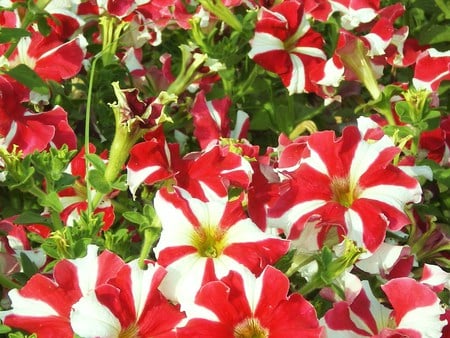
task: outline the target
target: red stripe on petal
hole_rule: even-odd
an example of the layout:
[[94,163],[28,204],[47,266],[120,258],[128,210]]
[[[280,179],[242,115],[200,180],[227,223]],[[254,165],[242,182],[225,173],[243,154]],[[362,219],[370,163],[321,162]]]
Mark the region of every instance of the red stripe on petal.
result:
[[268,265],[272,265],[288,251],[290,242],[279,239],[268,239],[252,243],[235,243],[230,245],[224,249],[223,254],[228,256],[250,269],[253,273],[258,274]]
[[4,324],[14,328],[18,328],[27,331],[27,332],[36,334],[40,338],[52,338],[69,337],[73,337],[74,333],[71,327],[69,318],[55,317],[38,317],[18,316],[12,315],[5,318]]
[[179,246],[175,247],[170,247],[162,249],[159,253],[158,258],[157,256],[158,262],[161,266],[166,267],[176,261],[183,257],[197,252],[196,248],[192,246]]
[[37,60],[34,70],[45,80],[54,80],[58,82],[72,77],[80,71],[86,53],[84,49],[84,38],[78,38],[61,45],[56,48],[45,53],[45,55]]
[[[420,307],[430,306],[439,301],[437,295],[427,286],[418,282],[411,278],[404,277],[391,280],[381,287],[388,299],[394,309],[394,316],[397,323],[399,323],[404,316],[410,311],[414,310]],[[409,297],[405,297],[405,295],[412,295]]]
[[19,292],[22,297],[39,300],[48,304],[63,317],[68,319],[69,318],[71,306],[81,297],[81,293],[77,290],[72,288],[65,288],[61,285],[56,285],[53,281],[42,275],[36,273]]

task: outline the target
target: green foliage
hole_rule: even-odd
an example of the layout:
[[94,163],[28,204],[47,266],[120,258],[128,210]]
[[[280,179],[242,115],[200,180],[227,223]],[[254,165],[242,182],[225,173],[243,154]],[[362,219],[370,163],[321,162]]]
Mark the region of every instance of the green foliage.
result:
[[39,77],[31,68],[24,64],[20,64],[6,72],[7,74],[26,86],[31,90],[43,95],[49,95],[50,93],[47,85],[44,80]]

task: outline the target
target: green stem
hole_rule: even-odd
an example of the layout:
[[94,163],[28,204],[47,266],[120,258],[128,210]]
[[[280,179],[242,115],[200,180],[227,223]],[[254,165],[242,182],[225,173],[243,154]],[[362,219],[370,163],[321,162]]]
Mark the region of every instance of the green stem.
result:
[[199,0],[200,4],[207,10],[212,13],[219,18],[219,19],[227,24],[240,33],[242,30],[242,25],[235,15],[231,12],[229,8],[225,6],[221,0]]
[[195,78],[195,75],[199,67],[203,65],[207,58],[207,55],[201,54],[195,54],[192,57],[190,50],[181,46],[182,58],[181,69],[175,81],[171,84],[167,90],[167,93],[174,94],[178,96],[185,91],[188,85],[190,85]]
[[314,255],[296,254],[293,259],[293,261],[290,267],[286,273],[284,274],[288,277],[290,277],[295,273],[302,267],[315,260],[315,259]]
[[[89,154],[89,145],[90,125],[91,109],[92,103],[93,89],[95,70],[97,62],[99,59],[101,54],[95,57],[92,64],[90,71],[88,90],[87,96],[86,111],[85,123],[84,132],[85,130],[84,142],[85,154]],[[86,191],[88,207],[87,210],[88,214],[91,214],[93,212],[92,203],[92,198],[91,185],[87,179],[86,182]],[[85,155],[85,165],[87,171],[90,165],[89,161]]]
[[439,7],[444,14],[446,19],[449,19],[450,17],[450,10],[444,2],[443,0],[435,0],[436,5]]
[[22,285],[19,284],[6,277],[4,274],[0,274],[0,285],[8,289],[18,289],[22,288]]
[[140,254],[138,261],[138,264],[141,269],[145,269],[146,267],[145,261],[148,257],[153,244],[155,240],[155,237],[153,233],[152,229],[145,229],[144,232],[144,239]]

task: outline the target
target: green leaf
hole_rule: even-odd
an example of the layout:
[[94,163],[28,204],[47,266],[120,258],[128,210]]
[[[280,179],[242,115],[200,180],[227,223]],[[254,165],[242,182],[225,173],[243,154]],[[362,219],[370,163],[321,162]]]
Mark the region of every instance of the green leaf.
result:
[[418,38],[421,45],[430,44],[435,44],[445,42],[450,42],[450,25],[439,25],[435,24],[428,27],[422,30],[421,31]]
[[145,216],[138,212],[132,211],[126,211],[128,212],[124,212],[122,215],[125,219],[133,223],[141,225],[144,224],[150,224],[149,219]]
[[76,177],[75,177],[70,174],[66,173],[63,173],[62,172],[61,177],[56,183],[55,181],[55,190],[58,191],[59,191],[65,188],[72,186],[75,181],[76,181]]
[[111,185],[106,179],[103,171],[95,169],[88,171],[87,179],[94,189],[103,194],[107,194],[107,193],[111,192],[112,188]]
[[399,116],[401,121],[405,123],[412,123],[414,122],[411,116],[410,111],[411,113],[411,108],[407,101],[400,101],[395,104],[395,110],[396,112]]
[[20,64],[8,71],[6,73],[30,89],[40,94],[45,95],[49,95],[50,93],[48,88],[44,80],[37,75],[37,73],[25,64]]
[[121,175],[118,179],[114,181],[111,185],[112,188],[115,189],[122,191],[126,191],[128,187],[127,182],[127,176],[125,175]]
[[49,224],[49,219],[31,211],[25,211],[17,217],[14,221],[17,224],[36,224],[34,223],[41,224]]
[[293,258],[296,252],[296,250],[292,250],[290,251],[279,259],[275,264],[275,267],[281,271],[283,272],[287,272],[291,266],[292,264]]
[[106,165],[103,159],[101,159],[98,155],[91,153],[87,154],[85,156],[88,160],[94,167],[96,169],[104,172],[106,168]]
[[31,34],[26,30],[22,28],[18,28],[0,27],[0,43],[7,43],[19,41],[22,37],[30,36]]
[[436,110],[430,110],[423,119],[424,123],[426,120],[427,128],[428,129],[421,129],[424,130],[432,130],[438,128],[441,120],[441,112]]
[[0,325],[0,334],[5,334],[11,332],[11,328],[5,325],[1,324]]
[[47,194],[41,200],[40,198],[40,203],[42,206],[46,206],[59,213],[63,210],[63,207],[57,193],[53,191]]
[[40,270],[37,267],[30,259],[26,254],[22,252],[20,255],[21,267],[22,265],[23,273],[29,278],[30,278]]

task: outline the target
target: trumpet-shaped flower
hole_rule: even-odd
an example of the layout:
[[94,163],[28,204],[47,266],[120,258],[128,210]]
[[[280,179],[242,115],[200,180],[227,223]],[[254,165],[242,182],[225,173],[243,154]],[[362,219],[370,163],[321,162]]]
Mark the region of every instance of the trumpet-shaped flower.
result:
[[261,231],[245,214],[242,207],[240,198],[230,201],[224,199],[206,202],[193,198],[185,191],[179,188],[172,192],[163,189],[158,192],[155,199],[155,209],[162,224],[162,231],[160,240],[154,250],[159,264],[167,268],[168,273],[161,286],[161,290],[169,299],[179,301],[182,305],[193,300],[194,296],[204,282],[213,279],[223,277],[233,270],[243,273],[250,271],[256,274],[260,273],[266,265],[275,263],[288,249],[288,241],[271,236]]
[[326,56],[323,50],[323,40],[320,34],[312,30],[303,9],[303,5],[299,2],[295,1],[286,1],[269,9],[261,8],[255,31],[255,35],[251,41],[251,49],[248,55],[258,64],[270,71],[275,73],[280,77],[290,94],[308,92],[313,92],[316,86],[311,81],[309,73],[325,62]]
[[21,103],[26,100],[29,91],[20,84],[6,76],[0,76],[0,139],[5,138],[2,142],[7,149],[12,150],[14,145],[17,145],[24,155],[30,154],[36,150],[41,151],[51,146],[60,147],[64,144],[68,145],[70,149],[76,148],[76,137],[74,132],[69,125],[66,113],[62,107],[56,106],[50,111],[40,113],[36,113],[25,108]]
[[128,183],[131,193],[135,193],[141,183],[150,184],[164,180],[173,179],[175,185],[189,191],[192,196],[204,200],[227,197],[229,185],[245,188],[249,185],[251,177],[253,171],[248,161],[243,157],[229,150],[229,148],[217,145],[213,145],[197,153],[190,153],[181,158],[178,144],[171,144],[167,143],[161,129],[147,135],[147,141],[136,144],[131,150],[131,155],[127,166],[128,176]]
[[73,307],[71,314],[71,324],[74,332],[83,337],[177,337],[174,328],[185,316],[177,307],[171,304],[162,295],[158,288],[166,273],[163,268],[152,263],[148,263],[145,270],[139,267],[137,259],[123,266],[117,273],[117,276],[96,288],[95,292],[82,297]]
[[[78,178],[73,185],[62,190],[58,194],[64,209],[61,213],[61,218],[66,226],[73,226],[75,221],[79,219],[80,213],[88,208],[87,199],[87,190],[85,178],[87,174],[85,156],[85,151],[83,148],[72,160],[66,170],[66,172]],[[104,196],[94,211],[96,213],[103,213],[103,218],[104,224],[102,229],[107,230],[113,223],[115,218],[114,209],[108,196]],[[90,145],[89,153],[95,153],[95,147]]]
[[32,32],[31,37],[24,37],[19,40],[18,46],[9,59],[11,67],[20,64],[24,64],[31,68],[41,77],[46,80],[53,80],[58,82],[75,76],[80,70],[82,66],[82,61],[85,59],[87,42],[84,36],[80,35],[73,39],[67,42],[60,41],[56,33],[45,36],[38,32]]
[[418,89],[425,89],[431,91],[437,91],[442,81],[450,79],[450,51],[441,52],[433,48],[429,48],[421,53],[417,58],[413,80],[414,86]]
[[[410,222],[404,211],[404,207],[408,203],[421,201],[421,189],[417,180],[390,163],[399,150],[385,134],[376,140],[364,138],[366,131],[361,131],[355,125],[344,128],[341,138],[336,138],[334,132],[328,131],[312,134],[307,140],[307,145],[299,160],[300,164],[297,170],[287,173],[290,187],[268,211],[268,223],[270,227],[282,228],[290,239],[299,239],[307,225],[313,225],[316,230],[314,236],[320,248],[333,228],[340,236],[346,236],[371,253],[375,251],[384,240],[387,229],[398,230]],[[366,120],[358,120],[361,125]]]
[[90,245],[85,257],[69,260],[63,260],[57,263],[54,268],[53,280],[41,274],[35,274],[21,290],[13,289],[8,293],[12,303],[12,310],[0,312],[0,317],[5,325],[24,330],[31,333],[35,333],[40,337],[46,338],[53,337],[72,337],[73,333],[70,322],[71,307],[82,297],[89,294],[99,285],[104,283],[116,275],[118,270],[125,264],[118,256],[106,251],[97,256],[98,247]]
[[[440,305],[439,298],[430,288],[410,278],[404,277],[391,280],[381,287],[393,309],[387,308],[378,301],[373,294],[367,281],[363,281],[363,287],[355,298],[349,301],[341,301],[334,304],[333,308],[326,313],[323,319],[329,337],[406,337],[429,338],[441,337],[441,332],[447,321],[439,319],[445,310]],[[413,295],[408,298],[404,295]]]
[[211,143],[216,143],[221,138],[233,137],[239,139],[245,137],[249,124],[249,116],[244,112],[240,110],[237,113],[236,127],[234,131],[230,131],[230,119],[228,116],[228,111],[232,101],[227,97],[210,101],[206,100],[204,91],[200,91],[197,95],[193,105],[191,114],[192,114],[194,121],[194,134],[203,150]]
[[379,0],[331,0],[330,3],[333,11],[341,13],[341,24],[344,29],[350,30],[359,26],[364,23],[367,23],[373,20],[377,15],[379,7]]
[[289,288],[289,281],[285,275],[271,266],[267,266],[259,277],[249,274],[241,275],[233,270],[219,281],[211,281],[204,285],[200,290],[195,299],[197,307],[191,307],[187,312],[189,320],[185,326],[178,329],[178,336],[182,338],[193,337],[215,337],[219,338],[240,337],[269,337],[278,338],[291,337],[316,338],[323,337],[323,328],[319,326],[316,313],[312,305],[305,300],[300,294],[293,294],[288,296]]

